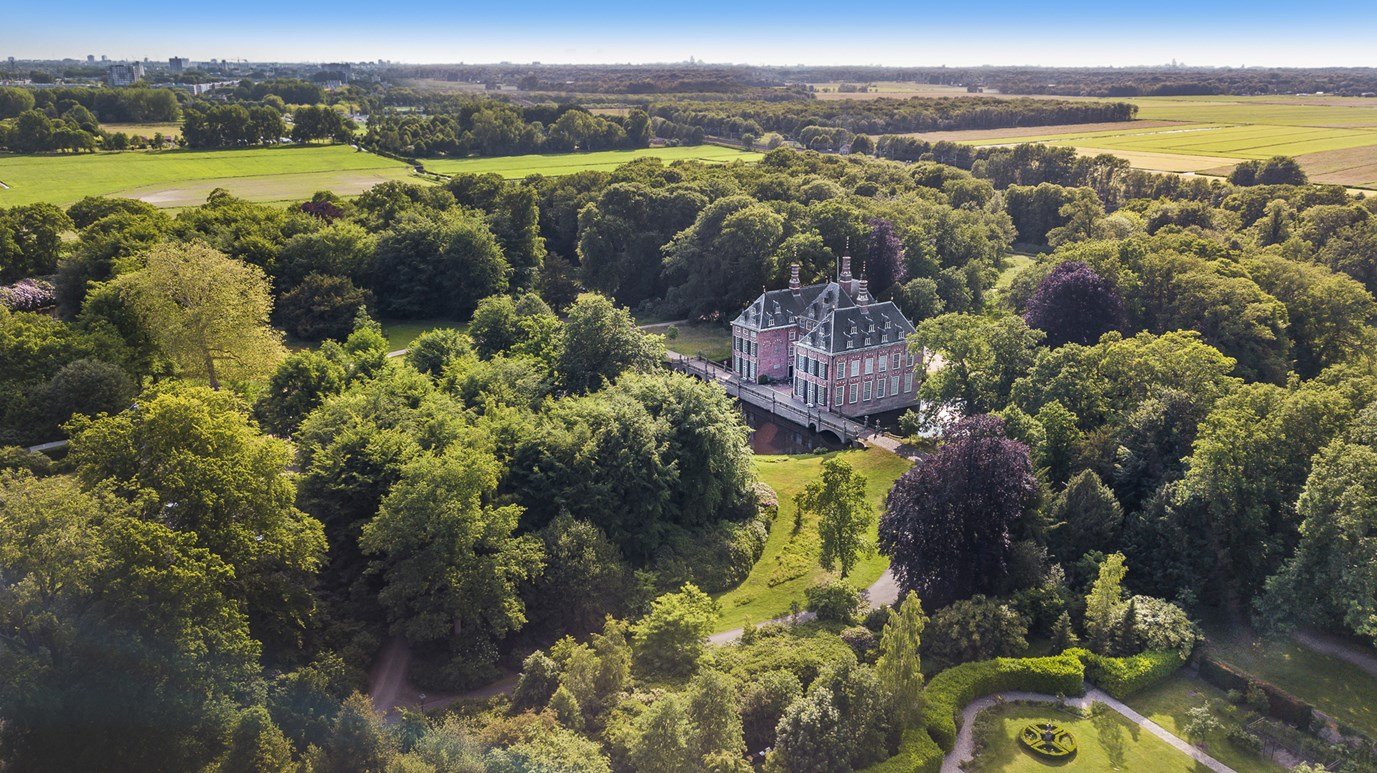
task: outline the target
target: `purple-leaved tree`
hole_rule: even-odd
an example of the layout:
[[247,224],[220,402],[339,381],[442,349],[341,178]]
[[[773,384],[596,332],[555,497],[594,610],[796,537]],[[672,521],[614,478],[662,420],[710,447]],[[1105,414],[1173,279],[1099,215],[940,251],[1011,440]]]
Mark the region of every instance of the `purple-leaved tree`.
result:
[[878,296],[907,278],[907,270],[903,245],[889,220],[877,217],[870,221],[870,232],[867,238],[867,247],[865,269],[870,291]]
[[948,432],[939,450],[904,473],[890,490],[879,528],[880,551],[891,558],[891,568],[902,589],[917,591],[926,609],[937,609],[977,593],[993,594],[1005,576],[1012,541],[1010,529],[1034,499],[1036,483],[1027,445],[1006,437],[1003,419],[990,415],[975,415],[962,420]]
[[1024,317],[1029,326],[1046,331],[1048,345],[1055,348],[1067,343],[1093,344],[1106,332],[1117,329],[1123,324],[1124,306],[1116,287],[1086,264],[1078,261],[1067,261],[1057,265],[1041,282],[1028,302]]

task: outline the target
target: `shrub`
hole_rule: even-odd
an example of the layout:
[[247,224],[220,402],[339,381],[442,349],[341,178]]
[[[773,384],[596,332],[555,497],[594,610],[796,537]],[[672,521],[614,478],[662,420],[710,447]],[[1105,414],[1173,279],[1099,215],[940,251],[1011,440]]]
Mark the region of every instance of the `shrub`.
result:
[[876,634],[864,626],[852,626],[840,631],[840,637],[852,650],[861,662],[873,662],[875,657],[878,643]]
[[742,583],[763,552],[770,526],[769,511],[762,509],[756,517],[743,521],[722,520],[710,526],[693,530],[681,530],[667,540],[656,560],[662,586],[676,587],[686,582],[694,583],[709,593],[724,592]]
[[55,288],[52,283],[41,279],[26,278],[12,285],[0,287],[0,305],[14,311],[35,311],[55,305],[57,301]]
[[838,579],[828,579],[809,588],[805,592],[807,601],[806,606],[807,610],[814,613],[819,620],[852,623],[862,604],[862,598],[860,590],[846,581]]
[[996,600],[977,595],[971,598],[956,602],[936,613],[927,627],[923,641],[925,652],[951,663],[958,663],[1018,655],[1026,649],[1027,620],[1007,606]]
[[888,621],[890,612],[892,607],[888,605],[884,605],[870,610],[862,619],[861,625],[868,629],[874,633],[878,634],[882,632],[885,625]]
[[1157,683],[1173,673],[1183,665],[1184,660],[1176,651],[1153,651],[1127,657],[1111,657],[1099,655],[1081,648],[1072,648],[1065,652],[1079,658],[1084,666],[1087,680],[1119,699],[1125,699],[1130,695]]
[[860,773],[936,773],[940,771],[944,755],[943,750],[922,727],[905,730],[898,753],[894,757],[863,769]]
[[1260,752],[1262,748],[1262,740],[1257,736],[1243,727],[1235,725],[1230,727],[1227,734],[1228,741],[1237,748],[1241,750],[1256,753]]
[[824,667],[838,661],[856,661],[854,653],[837,635],[809,626],[801,626],[776,634],[770,633],[774,626],[762,626],[758,629],[755,641],[748,644],[714,648],[711,653],[715,667],[728,673],[743,682],[748,682],[767,672],[781,670],[791,672],[805,689],[813,682]]
[[1049,657],[1016,659],[1001,658],[964,664],[943,671],[931,679],[925,693],[926,701],[921,724],[944,751],[950,751],[955,745],[958,718],[962,709],[974,699],[988,694],[1009,690],[1023,690],[1055,695],[1079,695],[1083,693],[1084,665],[1072,653]]

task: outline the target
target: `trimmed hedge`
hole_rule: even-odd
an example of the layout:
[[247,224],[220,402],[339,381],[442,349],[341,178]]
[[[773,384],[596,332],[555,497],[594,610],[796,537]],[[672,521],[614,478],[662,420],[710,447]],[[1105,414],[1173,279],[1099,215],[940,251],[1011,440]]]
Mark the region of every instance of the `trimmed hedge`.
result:
[[1268,703],[1266,714],[1307,732],[1317,712],[1312,705],[1272,684],[1255,678],[1207,655],[1199,659],[1199,676],[1205,681],[1225,691],[1234,690],[1246,693],[1249,687],[1255,685],[1266,695]]
[[912,728],[905,731],[898,753],[893,757],[863,769],[859,773],[939,773],[945,755],[943,751],[923,728]]
[[1122,700],[1132,694],[1159,682],[1172,674],[1184,664],[1184,659],[1175,651],[1146,652],[1128,657],[1111,657],[1099,655],[1082,648],[1071,648],[1064,653],[1076,656],[1084,664],[1086,679],[1114,697]]
[[964,664],[943,671],[931,679],[924,693],[926,702],[921,723],[942,750],[949,751],[954,747],[960,714],[964,707],[977,698],[1002,691],[1019,690],[1055,695],[1081,695],[1084,691],[1084,665],[1075,655],[1064,654],[1056,656],[1035,658],[1001,658]]

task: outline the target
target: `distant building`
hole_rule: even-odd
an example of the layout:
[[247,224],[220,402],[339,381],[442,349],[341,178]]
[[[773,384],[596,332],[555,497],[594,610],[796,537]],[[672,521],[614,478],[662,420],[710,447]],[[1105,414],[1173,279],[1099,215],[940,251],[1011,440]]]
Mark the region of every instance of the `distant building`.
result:
[[319,65],[319,73],[316,77],[317,82],[325,82],[331,84],[349,84],[352,74],[352,65],[349,63],[328,63]]
[[172,57],[168,59],[170,71],[175,74],[181,74],[188,67],[189,62],[186,58],[178,57]]
[[106,81],[108,86],[113,87],[131,86],[143,79],[145,74],[143,62],[134,62],[132,63],[118,63],[109,65],[107,69]]
[[93,54],[89,54],[85,57],[88,64],[93,64],[95,61],[95,57]]
[[852,418],[904,408],[916,403],[914,360],[907,348],[907,337],[915,329],[893,302],[877,302],[870,296],[866,280],[852,278],[849,257],[843,257],[839,280],[805,287],[799,283],[799,266],[794,264],[789,288],[764,292],[733,321],[733,372],[747,381],[789,382],[794,400]]

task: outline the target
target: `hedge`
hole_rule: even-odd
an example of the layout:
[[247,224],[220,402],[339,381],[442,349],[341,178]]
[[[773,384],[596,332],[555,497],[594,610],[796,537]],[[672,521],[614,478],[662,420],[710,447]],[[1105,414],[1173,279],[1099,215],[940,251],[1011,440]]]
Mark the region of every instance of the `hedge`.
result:
[[1072,648],[1065,652],[1077,657],[1084,665],[1087,680],[1114,697],[1122,700],[1132,694],[1155,684],[1169,676],[1183,665],[1184,661],[1176,651],[1147,652],[1127,657],[1111,657],[1099,655],[1081,648]]
[[921,724],[944,752],[954,748],[960,714],[964,707],[977,698],[994,693],[1012,690],[1021,690],[1054,695],[1083,695],[1084,665],[1075,655],[1063,654],[1057,656],[1019,659],[1004,658],[968,663],[945,670],[932,678],[925,691],[925,703]]
[[1205,654],[1199,660],[1199,676],[1205,681],[1225,691],[1234,690],[1245,693],[1252,684],[1258,686],[1268,698],[1267,714],[1302,730],[1308,730],[1316,713],[1312,705],[1270,683],[1253,678],[1249,675]]
[[945,754],[923,728],[910,728],[904,732],[898,755],[863,769],[860,773],[939,773]]

